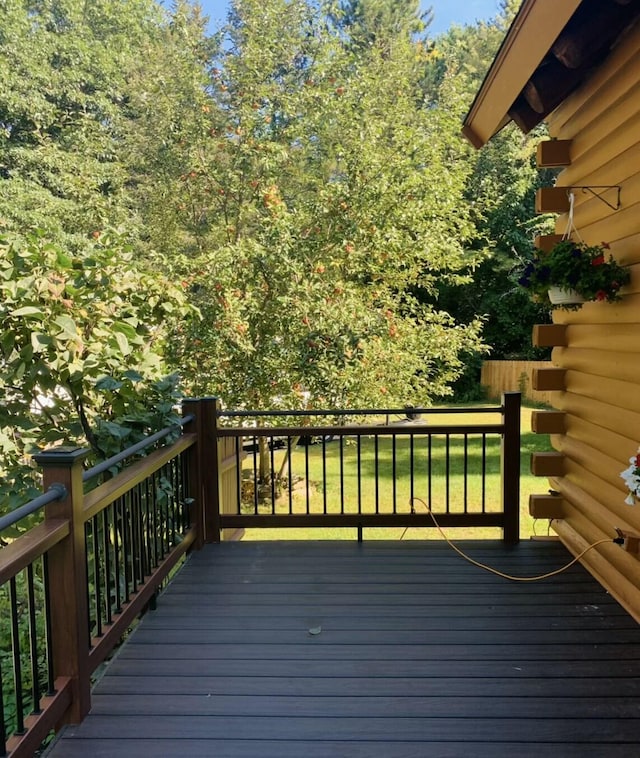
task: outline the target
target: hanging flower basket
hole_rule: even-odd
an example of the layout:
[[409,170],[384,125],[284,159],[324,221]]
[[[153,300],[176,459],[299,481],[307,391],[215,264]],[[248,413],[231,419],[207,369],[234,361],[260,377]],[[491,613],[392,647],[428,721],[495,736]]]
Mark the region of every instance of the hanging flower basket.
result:
[[[630,281],[630,273],[628,269],[618,264],[608,252],[609,246],[605,243],[590,246],[582,242],[564,239],[553,247],[549,252],[537,251],[524,267],[517,282],[535,298],[548,297],[554,307],[571,309],[580,307],[585,301],[618,301],[621,297],[619,289]],[[553,288],[574,294],[555,295]]]

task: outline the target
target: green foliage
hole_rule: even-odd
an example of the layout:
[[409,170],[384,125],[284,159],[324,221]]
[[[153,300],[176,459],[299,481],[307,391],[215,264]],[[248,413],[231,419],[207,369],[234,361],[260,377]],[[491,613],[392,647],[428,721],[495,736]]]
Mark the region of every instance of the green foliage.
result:
[[[535,147],[542,135],[542,127],[526,137],[511,125],[494,136],[489,143],[468,157],[472,168],[464,196],[476,231],[467,244],[481,259],[470,272],[472,282],[462,287],[443,283],[439,287],[441,305],[461,323],[481,317],[483,323],[482,336],[489,347],[488,356],[493,359],[545,359],[550,351],[532,348],[531,333],[533,324],[549,322],[548,310],[530,301],[516,283],[513,272],[530,248],[533,234],[549,231],[549,221],[536,215],[534,202],[536,189],[549,181],[548,172],[540,172],[535,165]],[[435,41],[430,70],[425,78],[425,86],[435,104],[443,105],[438,95],[438,84],[447,76],[454,76],[468,108],[519,5],[510,1],[502,4],[501,10],[493,21],[462,28],[456,26]],[[472,399],[480,377],[480,360],[472,354],[467,358],[465,373],[453,386],[456,399]]]
[[88,233],[109,226],[135,222],[129,203],[130,178],[120,159],[127,112],[130,72],[160,23],[159,7],[151,0],[96,0],[88,4],[82,0],[52,0],[35,3],[22,0],[4,2],[0,49],[0,219],[6,228],[18,231],[35,228],[45,229],[51,238],[71,249],[81,248]]
[[[464,253],[461,241],[473,233],[462,197],[468,176],[465,162],[470,149],[459,137],[460,97],[451,78],[441,84],[454,108],[435,111],[424,107],[421,79],[429,53],[410,31],[420,19],[410,14],[400,24],[383,13],[385,4],[353,4],[350,9],[320,8],[301,2],[243,0],[234,3],[219,63],[212,71],[208,124],[201,123],[200,143],[176,188],[179,203],[188,214],[190,243],[178,265],[188,291],[204,316],[177,350],[174,361],[187,366],[191,392],[219,394],[228,404],[268,405],[426,403],[434,394],[446,394],[448,383],[461,372],[460,352],[479,348],[477,319],[460,329],[453,318],[419,298],[420,292],[436,292],[439,281],[462,282],[474,254]],[[372,45],[359,45],[364,24],[371,24]]]
[[162,356],[171,322],[189,315],[182,290],[156,274],[145,273],[134,261],[130,247],[120,235],[107,232],[91,243],[86,255],[72,254],[38,234],[26,236],[6,235],[0,238],[0,391],[4,400],[0,406],[0,457],[3,465],[2,510],[13,508],[36,493],[37,476],[29,467],[29,456],[39,448],[60,443],[88,443],[98,457],[108,457],[173,418],[177,378],[164,378],[166,371]]
[[548,252],[537,251],[527,263],[518,281],[530,294],[538,297],[547,296],[550,287],[557,287],[564,290],[574,290],[586,300],[592,300],[613,302],[620,299],[620,288],[630,281],[629,269],[621,266],[606,252],[609,246],[604,243],[600,245],[589,245],[571,240],[562,240]]

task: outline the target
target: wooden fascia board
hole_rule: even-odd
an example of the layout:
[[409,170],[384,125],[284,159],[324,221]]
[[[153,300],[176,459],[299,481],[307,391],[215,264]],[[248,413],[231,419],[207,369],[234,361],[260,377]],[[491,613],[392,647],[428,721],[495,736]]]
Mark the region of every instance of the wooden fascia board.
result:
[[475,147],[482,147],[509,119],[507,114],[516,99],[582,1],[578,0],[524,0],[522,5],[500,48],[464,121],[463,132]]

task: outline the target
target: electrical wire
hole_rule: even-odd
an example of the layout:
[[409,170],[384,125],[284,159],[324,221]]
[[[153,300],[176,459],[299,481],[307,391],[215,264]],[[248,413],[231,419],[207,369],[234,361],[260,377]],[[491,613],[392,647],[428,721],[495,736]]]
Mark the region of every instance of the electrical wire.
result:
[[431,517],[440,534],[452,549],[465,560],[473,565],[501,577],[511,581],[522,582],[531,582],[540,581],[552,577],[561,573],[572,567],[575,564],[588,552],[598,546],[604,544],[616,544],[615,540],[611,538],[607,538],[599,540],[585,548],[582,552],[567,564],[558,569],[541,575],[526,577],[513,576],[502,572],[492,567],[477,561],[466,554],[453,543],[444,532],[430,508],[421,498],[417,497],[410,498],[410,507],[414,513],[414,502],[417,502],[424,506]]

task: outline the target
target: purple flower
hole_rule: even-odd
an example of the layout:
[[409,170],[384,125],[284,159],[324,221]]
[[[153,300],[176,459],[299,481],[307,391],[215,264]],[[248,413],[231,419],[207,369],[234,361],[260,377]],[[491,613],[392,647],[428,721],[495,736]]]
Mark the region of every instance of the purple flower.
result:
[[551,271],[550,267],[546,266],[541,266],[537,273],[537,277],[540,282],[544,282],[548,281],[549,277],[550,277]]

